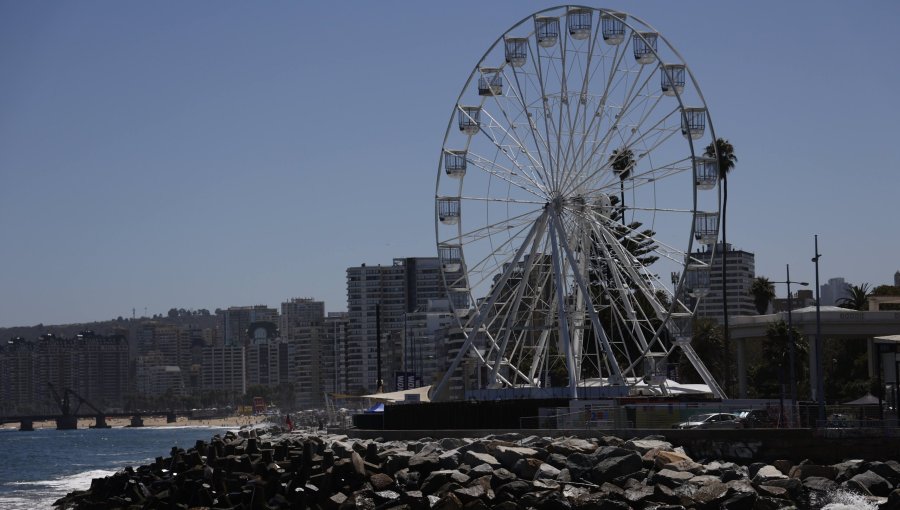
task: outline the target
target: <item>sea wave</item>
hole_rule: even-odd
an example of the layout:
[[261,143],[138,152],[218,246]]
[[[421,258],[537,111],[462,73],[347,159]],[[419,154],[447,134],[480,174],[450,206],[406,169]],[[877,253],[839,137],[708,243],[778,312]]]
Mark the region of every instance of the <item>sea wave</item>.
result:
[[112,475],[116,471],[95,469],[82,472],[49,480],[9,482],[5,486],[15,488],[10,492],[0,495],[0,508],[7,510],[18,510],[51,509],[54,502],[69,493],[76,490],[87,490],[90,486],[93,479]]

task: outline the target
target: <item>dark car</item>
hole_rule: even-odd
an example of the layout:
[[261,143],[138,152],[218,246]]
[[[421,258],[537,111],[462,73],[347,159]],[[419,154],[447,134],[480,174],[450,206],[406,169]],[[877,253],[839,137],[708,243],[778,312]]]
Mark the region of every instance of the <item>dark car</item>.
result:
[[743,410],[738,410],[733,413],[738,416],[742,424],[746,428],[770,428],[775,426],[775,422],[766,410],[762,409],[747,409]]
[[737,415],[729,413],[710,413],[692,416],[686,421],[673,425],[672,428],[681,429],[733,429],[742,428],[742,424],[740,419]]

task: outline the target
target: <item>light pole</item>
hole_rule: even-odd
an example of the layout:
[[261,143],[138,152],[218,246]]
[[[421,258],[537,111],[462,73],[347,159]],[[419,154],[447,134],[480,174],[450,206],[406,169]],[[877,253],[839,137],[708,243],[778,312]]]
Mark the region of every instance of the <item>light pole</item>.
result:
[[818,237],[816,233],[814,237],[815,243],[815,255],[812,259],[815,265],[816,317],[816,337],[815,341],[816,351],[816,373],[817,377],[816,384],[816,396],[818,403],[818,418],[820,422],[825,422],[824,378],[822,362],[822,349],[820,309],[819,270],[819,260],[822,255],[818,251]]
[[770,282],[773,283],[783,283],[787,285],[788,303],[788,328],[789,350],[789,357],[790,369],[789,373],[790,379],[790,391],[792,404],[791,421],[793,424],[794,409],[797,399],[797,392],[795,368],[795,345],[796,341],[794,336],[792,322],[792,312],[793,306],[792,301],[791,284],[794,283],[804,286],[808,286],[808,282],[791,281],[790,276],[790,267],[788,263],[786,266],[786,280],[782,282]]

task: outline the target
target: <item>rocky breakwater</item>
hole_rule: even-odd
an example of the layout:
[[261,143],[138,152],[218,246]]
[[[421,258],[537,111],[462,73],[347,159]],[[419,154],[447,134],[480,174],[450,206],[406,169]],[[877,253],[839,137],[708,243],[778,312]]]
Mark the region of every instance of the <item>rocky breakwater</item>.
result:
[[403,441],[353,440],[346,436],[244,431],[199,442],[191,449],[173,448],[169,457],[161,457],[149,465],[124,470],[106,478],[94,480],[89,490],[73,492],[57,502],[56,507],[75,509],[139,508],[324,509],[503,509],[528,508],[553,510],[576,509],[624,510],[629,509],[674,510],[684,508],[742,510],[822,507],[837,496],[850,496],[864,508],[900,509],[900,463],[850,460],[834,465],[817,465],[807,462],[781,461],[743,465],[711,459],[692,459],[681,449],[658,437],[626,440],[609,436],[589,439],[524,436],[511,433],[480,438]]

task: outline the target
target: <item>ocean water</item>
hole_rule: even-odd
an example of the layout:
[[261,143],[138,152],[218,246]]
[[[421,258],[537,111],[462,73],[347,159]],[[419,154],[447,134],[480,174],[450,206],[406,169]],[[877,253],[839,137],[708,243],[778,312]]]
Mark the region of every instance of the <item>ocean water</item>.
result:
[[46,429],[24,432],[16,430],[0,429],[0,510],[17,510],[50,509],[55,501],[71,491],[88,489],[93,478],[107,476],[127,466],[137,466],[149,463],[159,456],[168,456],[172,447],[176,446],[186,449],[193,447],[197,440],[208,440],[218,433],[223,433],[228,429],[209,427],[147,427],[141,428],[85,429],[65,431]]

